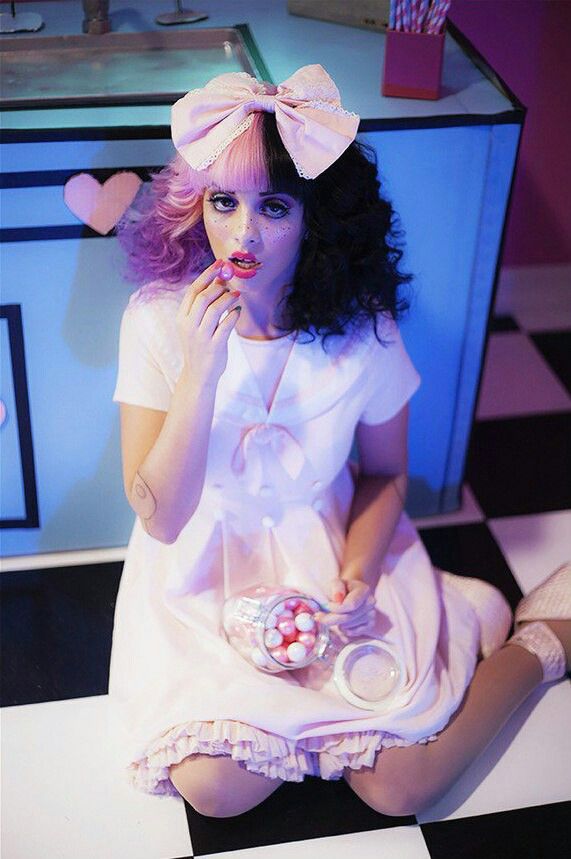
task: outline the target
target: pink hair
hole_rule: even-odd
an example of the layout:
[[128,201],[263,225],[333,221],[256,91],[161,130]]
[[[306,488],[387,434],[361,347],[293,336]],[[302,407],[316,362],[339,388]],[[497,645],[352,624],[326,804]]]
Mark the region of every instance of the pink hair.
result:
[[235,139],[207,169],[199,172],[190,167],[178,153],[161,171],[152,176],[152,182],[139,195],[118,226],[118,238],[128,257],[126,274],[127,279],[144,285],[138,296],[144,302],[161,292],[181,289],[197,277],[214,259],[204,227],[202,214],[204,190],[213,184],[227,190],[252,190],[267,188],[268,174],[263,141],[262,112],[255,112],[250,127]]

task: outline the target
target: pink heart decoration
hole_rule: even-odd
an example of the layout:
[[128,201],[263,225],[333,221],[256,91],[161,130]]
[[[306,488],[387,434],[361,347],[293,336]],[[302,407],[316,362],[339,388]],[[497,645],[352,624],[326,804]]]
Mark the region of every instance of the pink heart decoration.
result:
[[78,174],[70,178],[64,186],[64,200],[69,209],[83,222],[102,235],[106,235],[116,225],[135,197],[142,181],[134,172],[123,171],[114,174],[102,184],[94,177],[87,173]]

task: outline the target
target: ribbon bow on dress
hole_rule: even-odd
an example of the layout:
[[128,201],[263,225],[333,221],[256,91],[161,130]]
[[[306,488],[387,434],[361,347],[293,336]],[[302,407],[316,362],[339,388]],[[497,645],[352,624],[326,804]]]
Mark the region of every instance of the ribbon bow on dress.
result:
[[227,146],[251,125],[254,111],[275,112],[278,132],[300,176],[312,180],[335,162],[355,138],[359,123],[359,116],[341,108],[339,92],[334,82],[320,64],[303,66],[277,87],[271,84],[263,84],[247,73],[226,73],[215,77],[202,88],[192,90],[172,106],[172,137],[175,147],[187,163],[197,171],[204,170],[214,162]]
[[292,480],[296,480],[303,468],[305,461],[305,455],[300,445],[285,427],[272,424],[255,424],[247,429],[233,455],[231,465],[234,472],[242,477],[249,493],[257,495],[264,481],[264,448],[268,450]]

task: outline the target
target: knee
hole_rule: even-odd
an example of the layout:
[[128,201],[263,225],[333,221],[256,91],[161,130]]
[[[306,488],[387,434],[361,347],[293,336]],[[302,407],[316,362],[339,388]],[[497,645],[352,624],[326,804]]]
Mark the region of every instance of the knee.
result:
[[213,757],[202,760],[196,757],[188,757],[179,764],[169,767],[169,777],[176,789],[195,811],[206,817],[221,818],[236,816],[248,811],[262,800],[245,796],[234,786],[228,776],[224,758]]
[[233,816],[239,814],[243,809],[237,808],[237,798],[228,795],[228,788],[224,786],[222,779],[212,778],[206,780],[195,778],[185,769],[178,770],[177,765],[170,768],[169,772],[171,781],[179,793],[192,807],[195,811],[204,816],[218,818]]
[[400,817],[413,816],[420,813],[433,804],[436,799],[430,786],[422,783],[392,780],[388,783],[383,781],[371,780],[364,784],[355,785],[355,780],[348,779],[348,783],[352,790],[371,808],[381,814],[388,816]]

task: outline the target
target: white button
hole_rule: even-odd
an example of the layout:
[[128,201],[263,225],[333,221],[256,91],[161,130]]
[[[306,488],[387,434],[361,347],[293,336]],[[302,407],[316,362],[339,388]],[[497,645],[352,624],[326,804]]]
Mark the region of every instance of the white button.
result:
[[275,525],[275,521],[274,520],[271,516],[267,515],[262,518],[262,525],[267,528],[271,528]]
[[318,480],[317,480],[312,483],[313,490],[314,489],[319,489],[323,486],[322,481]]
[[272,486],[266,485],[262,485],[259,490],[259,494],[263,497],[268,497],[272,495],[273,494],[273,490]]
[[318,511],[322,510],[323,506],[323,501],[320,499],[316,499],[312,504],[313,509],[318,512]]
[[223,489],[223,484],[219,483],[213,483],[212,486],[212,488],[216,490],[220,490]]

